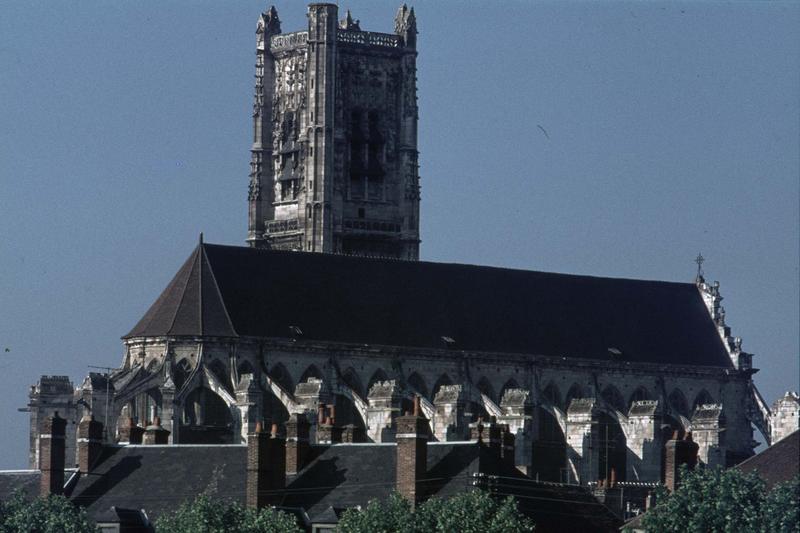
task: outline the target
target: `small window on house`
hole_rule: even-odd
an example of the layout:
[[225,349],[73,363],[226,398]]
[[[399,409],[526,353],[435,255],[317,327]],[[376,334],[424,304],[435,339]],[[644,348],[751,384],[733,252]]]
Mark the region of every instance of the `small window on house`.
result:
[[358,218],[363,219],[365,218],[365,209],[363,208],[359,208],[358,211]]

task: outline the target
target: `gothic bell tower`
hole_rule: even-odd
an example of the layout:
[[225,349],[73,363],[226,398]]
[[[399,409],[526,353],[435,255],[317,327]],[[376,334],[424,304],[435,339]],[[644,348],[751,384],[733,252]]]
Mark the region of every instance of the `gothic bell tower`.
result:
[[413,8],[401,7],[396,16],[394,33],[365,32],[349,13],[340,21],[336,4],[313,3],[308,6],[308,29],[282,34],[277,12],[273,6],[258,18],[256,76],[253,113],[254,135],[250,171],[248,244],[255,247],[388,257],[417,260],[419,250],[419,185],[417,139],[416,57],[416,22]]

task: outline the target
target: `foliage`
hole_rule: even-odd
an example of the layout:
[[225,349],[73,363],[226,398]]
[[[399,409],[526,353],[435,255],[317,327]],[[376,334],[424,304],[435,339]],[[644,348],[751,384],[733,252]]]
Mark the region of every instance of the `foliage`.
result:
[[799,532],[797,508],[798,479],[776,488],[768,494],[763,481],[754,473],[746,474],[736,469],[699,468],[691,472],[682,467],[681,484],[675,492],[670,494],[665,488],[659,487],[656,493],[657,505],[644,516],[642,524],[647,531],[670,532],[680,532],[691,531],[736,533]]
[[18,490],[6,501],[0,503],[0,532],[5,533],[19,532],[40,533],[94,533],[98,530],[88,518],[85,510],[72,504],[66,497],[53,495],[31,499],[26,498],[25,493]]
[[777,485],[766,497],[763,509],[763,531],[778,532],[800,532],[800,476],[796,476],[793,480]]
[[510,497],[503,500],[497,500],[484,491],[476,490],[447,499],[432,498],[413,510],[405,499],[395,492],[385,501],[372,500],[363,510],[351,509],[342,514],[338,528],[341,533],[425,533],[432,532],[449,533],[455,531],[463,533],[504,533],[510,531],[521,532],[534,531],[533,523],[518,512],[514,499]]
[[392,493],[388,499],[384,501],[372,499],[364,509],[350,509],[344,512],[340,519],[338,527],[339,531],[346,533],[368,532],[373,533],[412,533],[417,530],[414,526],[413,512],[408,502],[397,493]]
[[202,493],[193,502],[185,502],[173,513],[161,517],[155,522],[156,530],[161,533],[302,533],[294,517],[286,513],[266,508],[257,511],[253,509],[246,508],[237,503],[224,500],[213,499]]

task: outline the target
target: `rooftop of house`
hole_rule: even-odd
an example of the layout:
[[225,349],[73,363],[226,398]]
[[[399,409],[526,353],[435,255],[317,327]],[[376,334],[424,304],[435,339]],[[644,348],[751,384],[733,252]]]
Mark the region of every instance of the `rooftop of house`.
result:
[[[800,475],[800,430],[795,432],[755,455],[733,467],[747,473],[755,472],[764,480],[767,490],[771,490],[776,485],[791,480],[796,476]],[[622,530],[643,531],[642,526],[645,514],[644,512],[623,524]]]
[[[120,510],[136,514],[142,509],[151,521],[200,494],[245,503],[247,447],[243,445],[129,445],[105,447],[97,464],[89,474],[67,475],[65,494],[74,502],[86,508],[91,519],[103,521],[117,520]],[[618,525],[618,520],[584,488],[533,481],[505,465],[485,447],[473,442],[444,442],[428,444],[425,490],[428,496],[451,497],[480,485],[501,495],[516,495],[521,509],[537,522],[537,531],[581,531],[610,530]],[[396,445],[391,443],[313,445],[311,461],[297,474],[287,478],[287,485],[277,506],[295,512],[303,508],[312,523],[331,523],[347,508],[367,505],[370,500],[387,497],[396,487]],[[18,487],[32,496],[38,495],[40,478],[39,471],[0,472],[0,498],[6,498]],[[494,472],[490,478],[479,473]]]
[[277,251],[200,243],[170,283],[126,338],[170,335],[287,338],[300,336],[301,340],[509,353],[649,363],[728,367],[732,364],[696,285],[689,283],[604,278],[467,265],[366,258],[331,254]]
[[41,478],[41,472],[38,470],[6,470],[0,472],[0,501],[4,501],[8,499],[13,495],[15,491],[21,491],[27,498],[34,497],[39,494]]
[[734,467],[744,472],[755,472],[762,478],[770,491],[777,484],[788,481],[800,474],[800,431],[795,431],[757,454],[747,459]]

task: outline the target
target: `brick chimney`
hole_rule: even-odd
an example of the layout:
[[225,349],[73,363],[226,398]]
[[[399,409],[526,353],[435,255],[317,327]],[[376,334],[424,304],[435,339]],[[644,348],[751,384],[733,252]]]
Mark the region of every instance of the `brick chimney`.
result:
[[494,457],[501,458],[502,456],[502,431],[500,426],[496,422],[496,418],[492,415],[488,427],[489,447]]
[[342,427],[341,443],[361,443],[366,441],[365,431],[360,426],[353,424],[348,424]]
[[129,431],[129,444],[136,445],[141,445],[143,442],[144,428],[140,426],[133,420],[131,420]]
[[273,505],[279,503],[283,496],[282,490],[285,486],[286,462],[286,441],[279,437],[277,425],[273,424],[270,433],[264,433],[262,423],[256,423],[255,433],[248,434],[247,454],[246,503],[249,508],[259,509],[267,505]]
[[310,424],[307,418],[304,414],[292,414],[286,424],[286,475],[293,475],[300,471],[307,463],[310,451],[309,432]]
[[693,442],[691,432],[688,432],[682,437],[683,432],[675,431],[671,439],[666,443],[665,464],[665,485],[670,492],[674,491],[680,484],[679,473],[679,466],[686,464],[690,470],[694,469],[698,460],[698,453],[699,447],[697,443]]
[[40,495],[63,494],[65,457],[65,442],[66,420],[61,418],[56,411],[53,416],[45,418],[39,440],[39,452],[41,476]]
[[333,444],[341,442],[342,428],[336,425],[335,416],[335,405],[321,405],[318,413],[317,440],[317,444]]
[[145,428],[143,438],[143,445],[163,445],[168,444],[170,432],[162,427],[161,424],[160,418],[156,416],[153,421],[153,423]]
[[129,417],[120,420],[118,435],[118,443],[122,445],[131,444],[131,445],[138,444],[142,444],[144,429],[136,424],[135,420]]
[[96,464],[102,451],[103,424],[94,420],[94,417],[86,415],[81,420],[78,426],[77,446],[78,448],[78,463],[79,471],[84,474],[90,472],[92,467]]
[[497,424],[495,418],[491,417],[488,422],[484,421],[483,417],[478,417],[477,421],[469,424],[470,434],[470,440],[479,446],[480,472],[487,474],[496,474],[499,468],[500,462],[507,461],[514,464],[514,451],[512,447],[509,458],[504,458],[503,438],[503,432],[501,426]]
[[430,431],[428,421],[422,414],[420,408],[420,398],[415,396],[413,406],[413,412],[404,415],[396,419],[397,467],[396,483],[398,493],[409,501],[413,507],[425,497],[424,484],[427,468],[427,443]]
[[469,424],[470,436],[470,441],[481,443],[485,442],[488,438],[488,433],[485,429],[482,417],[478,417],[477,421]]
[[502,430],[501,426],[497,424],[494,417],[491,417],[488,423],[483,421],[483,417],[478,417],[477,421],[469,424],[470,432],[470,440],[481,444],[488,447],[497,457],[501,457],[502,439]]
[[508,424],[500,424],[501,459],[504,464],[511,469],[516,467],[515,448],[515,436],[512,432]]

